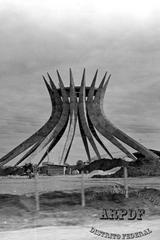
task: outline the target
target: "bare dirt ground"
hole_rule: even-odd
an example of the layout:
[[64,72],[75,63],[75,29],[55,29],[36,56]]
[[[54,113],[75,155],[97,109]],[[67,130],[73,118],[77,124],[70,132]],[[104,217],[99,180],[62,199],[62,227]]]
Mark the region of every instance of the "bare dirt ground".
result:
[[99,230],[106,232],[121,234],[121,238],[120,239],[130,239],[128,238],[122,238],[123,234],[130,233],[134,233],[149,228],[152,232],[151,234],[141,237],[138,239],[159,240],[160,238],[160,220],[153,220],[147,221],[145,220],[139,223],[135,222],[132,223],[130,222],[122,222],[114,223],[110,221],[104,222],[106,221],[100,222],[100,221],[96,223],[91,225],[81,226],[57,226],[37,228],[18,230],[20,231],[1,232],[0,235],[0,239],[3,240],[58,240],[96,240],[107,239],[95,235],[90,232],[92,226],[93,226]]
[[[52,177],[44,176],[40,176],[38,179],[38,189],[40,192],[59,191],[73,190],[78,189],[80,190],[81,186],[81,176],[79,175],[70,175],[62,176],[64,175],[60,176],[50,176]],[[9,177],[2,177],[4,178],[0,178],[0,194],[7,194],[5,193],[19,195],[33,193],[35,192],[35,180],[33,179],[29,179],[25,177],[13,177],[7,178]],[[149,178],[145,177],[142,177],[138,178],[128,178],[128,185],[132,187],[137,187],[141,188],[146,187],[153,187],[157,189],[160,189],[160,177],[151,177]],[[85,181],[85,187],[104,187],[112,183],[119,183],[124,184],[124,179],[122,178],[103,178],[99,179],[93,178],[88,178],[86,174],[84,177]]]
[[[153,197],[160,199],[160,178],[128,178],[129,188],[129,199],[125,199],[122,194],[111,194],[106,192],[108,185],[115,183],[119,183],[123,184],[123,179],[89,179],[85,175],[85,185],[86,207],[81,208],[81,198],[80,194],[81,180],[81,176],[60,176],[56,177],[40,177],[38,181],[38,188],[40,192],[40,209],[39,213],[35,212],[35,198],[34,194],[35,188],[35,179],[13,178],[7,179],[1,178],[0,189],[0,240],[42,240],[54,240],[99,240],[105,237],[98,236],[90,232],[91,228],[93,227],[104,232],[120,234],[121,239],[132,239],[130,238],[123,238],[123,234],[135,233],[150,228],[151,233],[140,238],[145,239],[160,240],[160,205],[156,206],[150,201],[141,196],[137,198],[136,191],[146,192]],[[135,221],[100,220],[100,216],[103,208],[127,208],[144,208],[146,213],[142,221],[133,220]],[[152,189],[144,189],[145,186]]]

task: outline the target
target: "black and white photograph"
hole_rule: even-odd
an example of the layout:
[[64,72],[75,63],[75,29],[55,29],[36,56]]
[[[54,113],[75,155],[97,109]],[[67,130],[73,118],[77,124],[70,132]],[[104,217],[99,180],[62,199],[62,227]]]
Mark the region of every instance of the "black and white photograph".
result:
[[160,2],[156,0],[27,0],[0,0],[0,240],[86,240],[121,239],[160,240]]

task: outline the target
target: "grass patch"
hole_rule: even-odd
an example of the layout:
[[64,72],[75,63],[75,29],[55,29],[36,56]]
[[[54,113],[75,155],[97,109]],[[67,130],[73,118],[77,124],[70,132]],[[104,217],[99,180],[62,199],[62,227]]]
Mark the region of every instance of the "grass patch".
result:
[[113,208],[127,208],[125,209],[134,208],[144,208],[146,212],[146,217],[160,215],[160,206],[154,205],[152,201],[145,196],[152,196],[152,198],[160,199],[160,191],[155,189],[149,188],[151,189],[144,188],[140,190],[136,188],[129,188],[129,199],[126,199],[123,194],[109,192],[106,188],[91,187],[86,189],[85,188],[86,205],[85,209],[81,207],[81,197],[80,192],[76,191],[68,192],[58,191],[46,193],[40,195],[40,210],[39,215],[36,215],[35,210],[35,200],[34,196],[21,196],[5,194],[0,196],[0,230],[18,229],[23,228],[39,226],[58,225],[58,226],[63,225],[67,226],[71,224],[71,226],[84,224],[94,220],[98,220],[102,209],[104,208],[108,209]]

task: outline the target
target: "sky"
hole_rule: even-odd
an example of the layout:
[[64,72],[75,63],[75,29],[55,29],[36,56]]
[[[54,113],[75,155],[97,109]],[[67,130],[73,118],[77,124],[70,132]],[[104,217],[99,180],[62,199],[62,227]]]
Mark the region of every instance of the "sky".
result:
[[[89,87],[97,68],[99,72],[97,86],[106,71],[112,75],[104,101],[104,111],[112,122],[117,126],[149,148],[159,149],[160,131],[160,20],[160,1],[134,0],[58,0],[20,0],[4,1],[0,0],[0,123],[0,156],[2,156],[42,126],[47,120],[50,114],[51,108],[49,97],[41,76],[49,72],[57,85],[56,69],[59,69],[66,87],[69,85],[69,70],[71,66],[74,76],[75,85],[80,85],[83,68],[86,67],[86,82]],[[71,162],[87,158],[77,129],[74,145],[69,156]],[[52,153],[51,159],[58,162],[65,137]],[[117,151],[106,140],[105,142],[113,153]]]

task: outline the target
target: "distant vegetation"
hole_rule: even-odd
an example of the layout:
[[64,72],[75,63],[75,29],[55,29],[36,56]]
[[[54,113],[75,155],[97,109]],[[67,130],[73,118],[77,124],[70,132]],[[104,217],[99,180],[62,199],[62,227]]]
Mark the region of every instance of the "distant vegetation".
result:
[[[160,161],[150,162],[148,160],[148,162],[144,159],[140,159],[136,161],[138,162],[134,164],[128,164],[128,177],[132,177],[147,176],[160,176]],[[123,170],[122,168],[119,172],[115,173],[113,177],[123,177]]]
[[[151,161],[147,160],[143,157],[139,156],[136,157],[138,157],[137,161],[133,162],[127,163],[128,175],[128,177],[132,177],[147,176],[160,176],[160,160]],[[120,177],[124,177],[124,171],[122,167],[119,171],[112,175],[114,178]],[[103,159],[101,164],[102,168],[102,170],[108,170],[107,168],[109,160],[111,162],[113,160],[110,160]],[[120,163],[120,164],[116,166],[120,166],[119,165],[123,166],[124,161],[121,159],[116,159],[116,163],[118,160]],[[112,176],[105,176],[106,177],[111,177]],[[94,162],[98,162],[98,160]],[[98,176],[96,177],[100,177],[102,176]],[[113,166],[115,167],[114,164]],[[102,177],[104,177],[103,175]]]
[[33,173],[34,169],[34,167],[31,163],[27,163],[29,164],[26,164],[22,166],[8,166],[0,167],[0,176],[7,176],[11,175],[13,176],[18,175],[22,176],[24,175],[28,175],[28,176]]
[[[128,162],[126,165],[126,161],[120,158],[115,158],[111,160],[112,159],[103,158],[99,160],[94,161],[89,164],[86,163],[81,160],[78,160],[75,165],[72,165],[66,164],[66,174],[77,174],[82,172],[83,169],[84,173],[89,173],[95,170],[102,170],[104,171],[109,170],[113,168],[121,166],[122,167],[119,171],[112,175],[107,176],[93,176],[96,177],[123,177],[124,175],[123,166],[127,165],[128,173],[128,177],[150,176],[160,176],[160,160],[150,161],[145,159],[145,157],[141,154],[137,152],[133,154],[137,157],[137,161],[133,162]],[[21,176],[26,175],[30,177],[34,174],[34,170],[36,166],[30,163],[29,163],[22,166],[6,166],[0,167],[0,176],[19,175]],[[44,166],[42,166],[38,168],[39,175],[40,174],[44,174],[43,170]],[[155,150],[150,150],[155,153],[160,156],[160,152]]]
[[[146,159],[143,155],[137,152],[134,152],[136,153],[132,153],[137,157],[137,161],[133,162],[131,162],[125,163],[127,162],[120,158],[109,159],[105,158],[104,158],[100,160],[96,160],[92,162],[91,163],[83,168],[84,172],[90,172],[96,170],[102,170],[104,171],[109,170],[116,167],[122,166],[122,167],[119,171],[112,175],[107,175],[103,176],[97,175],[93,177],[95,178],[100,177],[98,178],[111,177],[124,177],[124,173],[123,166],[127,166],[128,172],[128,177],[150,176],[160,176],[160,160],[154,160],[156,161],[150,160],[150,161]],[[160,156],[160,152],[155,150],[154,150],[150,149],[159,156]]]

